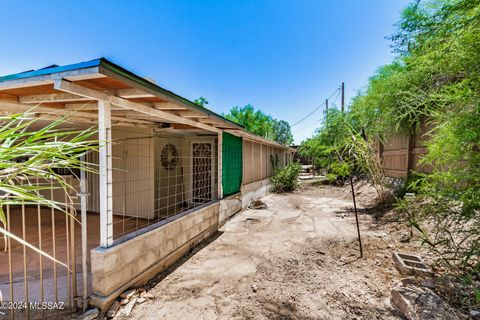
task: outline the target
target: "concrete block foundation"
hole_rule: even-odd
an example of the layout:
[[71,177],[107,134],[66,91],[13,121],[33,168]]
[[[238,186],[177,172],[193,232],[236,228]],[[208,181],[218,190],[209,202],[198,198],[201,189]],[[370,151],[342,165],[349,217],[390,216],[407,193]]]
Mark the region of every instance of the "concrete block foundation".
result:
[[91,304],[103,310],[107,309],[120,294],[129,288],[142,285],[159,273],[163,271],[201,242],[216,233],[220,225],[224,223],[232,216],[247,206],[251,200],[266,195],[271,188],[267,179],[242,186],[241,192],[200,208],[196,208],[189,212],[185,212],[170,221],[165,221],[155,229],[146,232],[109,248],[96,248],[91,250],[92,295]]

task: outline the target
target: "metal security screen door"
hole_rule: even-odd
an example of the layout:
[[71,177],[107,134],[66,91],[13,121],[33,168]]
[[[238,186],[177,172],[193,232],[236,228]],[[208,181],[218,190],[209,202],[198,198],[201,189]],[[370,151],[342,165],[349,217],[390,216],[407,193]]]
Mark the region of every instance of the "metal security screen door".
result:
[[212,159],[213,153],[213,142],[192,142],[191,146],[192,154],[192,173],[193,201],[195,204],[209,202],[213,197],[213,185],[212,176],[214,172]]

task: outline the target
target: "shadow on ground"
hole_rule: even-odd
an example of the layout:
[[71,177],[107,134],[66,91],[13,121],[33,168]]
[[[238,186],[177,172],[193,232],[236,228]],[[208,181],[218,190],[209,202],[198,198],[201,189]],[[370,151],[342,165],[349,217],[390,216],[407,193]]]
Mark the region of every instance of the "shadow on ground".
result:
[[224,232],[219,230],[213,235],[196,246],[192,247],[189,252],[178,260],[173,264],[150,280],[144,288],[148,290],[152,288],[184,264],[190,260],[193,256],[206,248],[214,242],[221,236]]

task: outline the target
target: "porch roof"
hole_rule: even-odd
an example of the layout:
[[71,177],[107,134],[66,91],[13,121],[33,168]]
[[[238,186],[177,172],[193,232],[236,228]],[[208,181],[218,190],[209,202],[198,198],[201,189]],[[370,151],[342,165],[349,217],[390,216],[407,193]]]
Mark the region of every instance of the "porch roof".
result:
[[76,111],[74,117],[80,121],[96,122],[98,107],[97,101],[102,100],[110,101],[112,108],[112,122],[120,124],[141,125],[153,125],[178,129],[201,129],[216,132],[223,130],[238,136],[283,148],[287,148],[273,141],[246,132],[243,127],[210,110],[159,86],[154,82],[139,76],[104,58],[62,66],[53,65],[42,69],[32,70],[0,77],[0,110],[9,113],[30,110],[45,117],[51,117]]

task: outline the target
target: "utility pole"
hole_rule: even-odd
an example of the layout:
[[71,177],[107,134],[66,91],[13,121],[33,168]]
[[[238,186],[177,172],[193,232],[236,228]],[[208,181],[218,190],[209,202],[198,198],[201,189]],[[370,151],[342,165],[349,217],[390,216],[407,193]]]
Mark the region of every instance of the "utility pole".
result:
[[328,118],[328,100],[327,98],[325,103],[326,107],[326,118]]
[[344,82],[342,82],[341,89],[341,111],[344,112],[344,108],[345,94],[345,87]]

